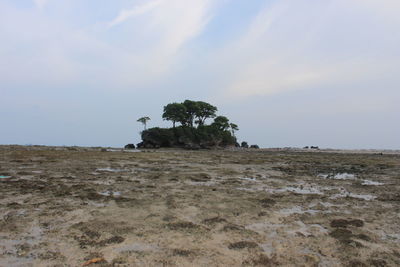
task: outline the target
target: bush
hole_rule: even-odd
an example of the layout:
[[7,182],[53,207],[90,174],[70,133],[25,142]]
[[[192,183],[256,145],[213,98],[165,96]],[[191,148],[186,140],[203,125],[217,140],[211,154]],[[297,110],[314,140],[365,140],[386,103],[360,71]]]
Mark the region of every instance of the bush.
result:
[[207,148],[215,146],[234,146],[236,143],[236,139],[228,130],[222,131],[210,125],[203,125],[196,128],[194,128],[183,126],[172,128],[151,128],[142,132],[143,147],[189,147],[198,146],[203,148]]

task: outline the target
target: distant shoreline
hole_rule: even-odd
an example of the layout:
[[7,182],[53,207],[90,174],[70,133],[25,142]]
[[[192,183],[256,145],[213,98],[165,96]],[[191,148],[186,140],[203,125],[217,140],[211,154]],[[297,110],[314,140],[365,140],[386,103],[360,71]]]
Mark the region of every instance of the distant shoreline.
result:
[[[217,148],[214,150],[239,151],[257,151],[276,152],[280,151],[285,152],[303,152],[326,153],[343,153],[366,154],[391,154],[395,155],[400,154],[400,149],[340,149],[328,148],[310,149],[291,147],[285,147],[281,148],[277,147],[273,148],[262,148],[258,149],[250,148],[243,148],[229,147],[227,148]],[[90,151],[105,150],[105,152],[120,152],[133,151],[122,147],[98,146],[65,146],[43,145],[29,145],[7,144],[0,144],[0,148],[7,148],[14,147],[12,148],[48,149],[57,150],[86,151]],[[140,149],[135,151],[141,150],[145,151],[152,150],[159,151],[163,151],[180,150],[184,151],[187,149],[175,148],[161,148],[157,149]],[[207,149],[200,149],[203,151],[207,151]],[[209,149],[212,151],[213,149]]]

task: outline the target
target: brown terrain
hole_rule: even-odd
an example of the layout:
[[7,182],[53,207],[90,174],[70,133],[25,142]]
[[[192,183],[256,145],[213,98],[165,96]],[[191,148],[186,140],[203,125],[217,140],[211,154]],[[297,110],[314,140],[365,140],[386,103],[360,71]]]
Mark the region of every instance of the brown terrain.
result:
[[0,266],[400,266],[400,158],[399,154],[315,152],[278,150],[201,151],[165,150],[133,152],[95,148],[16,146],[0,146]]

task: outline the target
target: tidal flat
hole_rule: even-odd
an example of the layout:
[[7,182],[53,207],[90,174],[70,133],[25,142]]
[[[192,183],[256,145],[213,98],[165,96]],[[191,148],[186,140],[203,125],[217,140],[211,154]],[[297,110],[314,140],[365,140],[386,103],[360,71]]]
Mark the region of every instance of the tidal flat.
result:
[[117,149],[29,146],[4,146],[0,150],[0,266],[80,266],[84,265],[103,266],[400,266],[400,154],[339,152],[325,151],[257,150],[220,150],[194,151],[167,149],[151,150],[134,153]]

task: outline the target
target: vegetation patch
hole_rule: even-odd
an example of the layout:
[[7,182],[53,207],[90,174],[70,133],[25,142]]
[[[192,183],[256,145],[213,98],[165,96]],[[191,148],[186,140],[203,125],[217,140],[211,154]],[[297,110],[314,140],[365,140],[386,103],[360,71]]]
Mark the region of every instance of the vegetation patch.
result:
[[259,248],[258,244],[252,241],[240,241],[238,242],[237,242],[229,244],[228,248],[231,249],[237,250],[244,249],[250,249]]
[[[161,128],[157,127],[146,129],[147,122],[151,119],[148,117],[143,117],[137,120],[144,124],[145,128],[141,134],[142,142],[136,145],[140,148],[180,147],[190,149],[233,146],[237,145],[236,138],[233,133],[238,130],[238,126],[230,122],[228,118],[224,116],[216,116],[217,107],[205,102],[186,100],[182,103],[173,103],[166,105],[162,116],[164,120],[172,121],[174,127],[170,128]],[[207,126],[206,119],[214,119],[212,123]],[[177,122],[181,125],[176,126]]]
[[365,226],[364,225],[364,223],[362,220],[358,219],[353,219],[349,220],[343,219],[334,219],[336,220],[332,220],[330,224],[332,226],[330,227],[340,228],[344,228],[348,226],[361,227]]

